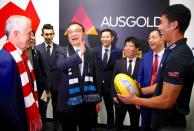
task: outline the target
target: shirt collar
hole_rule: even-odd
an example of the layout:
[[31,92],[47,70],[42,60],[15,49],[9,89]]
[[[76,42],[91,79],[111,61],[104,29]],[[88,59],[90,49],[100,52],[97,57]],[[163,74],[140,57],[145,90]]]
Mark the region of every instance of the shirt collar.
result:
[[102,47],[103,51],[106,49],[108,49],[109,53],[111,49],[111,45],[107,48],[103,46]]
[[47,42],[44,42],[46,48],[48,45],[52,46],[50,47],[52,48],[53,47],[53,43],[49,44],[45,43]]
[[127,56],[127,61],[131,60],[134,61],[138,58],[137,57],[136,55],[133,59],[129,59]]
[[74,51],[79,50],[80,50],[80,48],[72,46],[74,50]]
[[158,53],[154,52],[153,51],[153,55],[154,57],[156,53],[159,57],[162,56],[165,50],[165,48],[163,49],[159,52]]
[[172,50],[177,46],[183,43],[186,43],[187,42],[187,38],[182,38],[184,39],[181,39],[172,44],[172,45],[166,47],[171,50]]

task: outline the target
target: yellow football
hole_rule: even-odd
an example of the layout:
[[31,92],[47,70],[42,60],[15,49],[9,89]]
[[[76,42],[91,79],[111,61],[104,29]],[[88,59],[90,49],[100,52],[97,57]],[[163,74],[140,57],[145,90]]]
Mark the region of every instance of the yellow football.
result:
[[129,76],[125,74],[121,73],[120,73],[116,75],[114,79],[114,85],[116,92],[121,94],[123,95],[127,95],[128,93],[128,92],[127,88],[131,90],[133,92],[138,96],[140,96],[140,95],[137,84],[136,84],[135,80],[134,80]]

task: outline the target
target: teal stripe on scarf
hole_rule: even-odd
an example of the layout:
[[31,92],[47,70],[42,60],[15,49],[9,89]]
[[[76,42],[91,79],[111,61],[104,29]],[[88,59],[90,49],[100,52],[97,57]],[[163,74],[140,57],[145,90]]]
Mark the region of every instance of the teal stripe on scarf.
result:
[[80,92],[80,87],[76,87],[69,89],[69,94],[74,94]]

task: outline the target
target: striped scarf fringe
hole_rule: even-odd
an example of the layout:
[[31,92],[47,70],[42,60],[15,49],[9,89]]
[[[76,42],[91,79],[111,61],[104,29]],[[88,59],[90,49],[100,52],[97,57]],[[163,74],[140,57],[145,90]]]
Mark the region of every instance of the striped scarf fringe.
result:
[[[42,124],[41,117],[39,112],[38,103],[38,94],[37,90],[36,79],[35,77],[33,68],[29,60],[28,60],[26,55],[24,55],[26,58],[28,67],[30,71],[30,74],[32,79],[33,84],[31,83],[30,82],[27,72],[27,70],[21,56],[19,52],[13,44],[9,42],[7,42],[4,46],[3,48],[7,50],[12,56],[16,62],[17,64],[18,70],[19,70],[22,87],[22,91],[23,93],[25,106],[26,110],[26,114],[28,122],[28,125],[29,131],[40,131],[42,128]],[[30,87],[33,85],[35,87]],[[32,90],[33,88],[33,92]]]

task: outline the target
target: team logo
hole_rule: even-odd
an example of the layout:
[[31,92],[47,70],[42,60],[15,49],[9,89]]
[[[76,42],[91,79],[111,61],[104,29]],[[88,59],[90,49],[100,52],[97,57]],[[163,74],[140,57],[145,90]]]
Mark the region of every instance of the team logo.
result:
[[[92,23],[92,22],[88,16],[82,5],[80,5],[80,6],[77,10],[71,21],[74,21],[80,23],[84,26],[86,34],[91,35],[98,35],[98,34],[95,28]],[[67,32],[65,32],[64,35],[67,35]]]
[[26,16],[32,20],[32,27],[34,31],[36,31],[40,22],[40,20],[34,7],[32,2],[30,0],[29,2],[26,9],[24,10],[19,7],[15,4],[11,2],[8,3],[0,9],[0,19],[1,17],[0,24],[0,38],[2,38],[5,34],[4,30],[5,28],[5,23],[8,18],[12,15],[21,15]]

